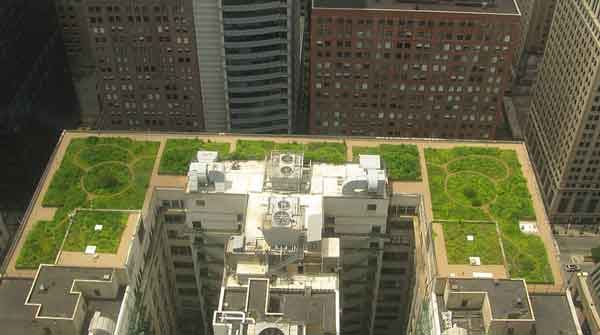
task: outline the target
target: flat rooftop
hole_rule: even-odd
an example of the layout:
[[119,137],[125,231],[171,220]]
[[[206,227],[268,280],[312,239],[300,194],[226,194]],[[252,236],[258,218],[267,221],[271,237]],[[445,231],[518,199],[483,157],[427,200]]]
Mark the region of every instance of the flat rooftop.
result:
[[521,280],[504,280],[482,279],[449,279],[450,292],[486,292],[488,296],[490,303],[492,315],[493,319],[514,319],[513,315],[519,315],[518,319],[532,319],[531,307],[529,303],[529,297],[525,283]]
[[44,335],[42,327],[33,322],[35,315],[37,309],[33,306],[29,306],[24,304],[33,281],[30,279],[2,279],[0,283],[0,324],[2,328],[2,332],[8,334],[19,334]]
[[223,311],[246,311],[252,313],[257,322],[268,322],[282,319],[306,325],[312,329],[319,329],[319,333],[336,333],[336,327],[336,303],[336,293],[332,291],[325,292],[321,291],[308,294],[303,290],[295,290],[283,289],[271,286],[266,279],[250,279],[247,287],[226,287],[223,303]]
[[114,274],[112,269],[87,268],[74,268],[58,266],[41,266],[38,275],[33,283],[31,287],[31,293],[27,302],[29,305],[39,305],[39,310],[38,315],[42,317],[69,318],[73,318],[77,305],[80,300],[80,295],[74,285],[75,280],[84,280],[103,281],[108,282],[114,279]]
[[[485,141],[399,138],[336,137],[326,136],[233,135],[227,134],[193,133],[185,134],[163,133],[106,132],[64,131],[34,194],[12,248],[10,249],[0,272],[5,272],[7,276],[34,279],[37,269],[16,268],[16,261],[27,237],[36,223],[51,220],[57,211],[57,207],[45,207],[42,203],[51,181],[60,166],[71,141],[94,136],[101,138],[125,138],[137,141],[149,141],[158,143],[159,147],[149,180],[141,213],[148,209],[152,200],[152,190],[159,188],[179,189],[185,190],[187,182],[186,175],[173,175],[159,174],[160,160],[168,139],[193,139],[230,144],[230,152],[234,151],[238,140],[270,141],[277,143],[299,143],[304,144],[318,142],[345,143],[346,148],[346,161],[353,161],[353,147],[376,147],[382,144],[398,145],[403,144],[415,145],[418,150],[422,180],[413,182],[391,181],[391,188],[394,193],[422,194],[427,218],[433,218],[430,190],[424,151],[429,148],[446,149],[461,147],[497,148],[515,151],[517,155],[532,198],[540,234],[548,252],[548,256],[555,280],[554,287],[558,288],[562,287],[560,266],[556,260],[556,252],[552,244],[551,232],[540,194],[526,148],[522,142]],[[133,238],[138,215],[133,214],[123,235],[116,258],[106,257],[104,262],[94,262],[94,258],[87,255],[71,255],[63,253],[54,264],[65,265],[73,267],[108,268],[123,268],[129,242]],[[508,273],[501,264],[492,269],[484,266],[474,267],[467,265],[448,265],[443,238],[436,238],[434,242],[438,272],[441,277],[449,277],[452,272],[458,277],[471,277],[475,271],[493,273],[495,278],[506,278]],[[247,162],[256,165],[257,170],[263,171],[263,167],[257,163]],[[444,234],[438,231],[434,224],[434,230],[438,237]],[[541,292],[549,286],[539,286]],[[331,169],[324,165],[322,171]],[[337,186],[337,181],[335,185],[325,186],[325,188]],[[531,290],[535,285],[526,285]],[[239,178],[246,180],[245,176]]]
[[400,11],[423,11],[446,12],[463,12],[487,14],[520,14],[518,7],[514,0],[415,0],[405,0],[401,1],[393,0],[314,0],[313,8],[357,9],[381,10]]
[[564,295],[540,294],[538,295],[531,295],[530,297],[536,320],[536,328],[537,334],[550,335],[577,335],[577,329],[574,323],[573,315],[566,296]]

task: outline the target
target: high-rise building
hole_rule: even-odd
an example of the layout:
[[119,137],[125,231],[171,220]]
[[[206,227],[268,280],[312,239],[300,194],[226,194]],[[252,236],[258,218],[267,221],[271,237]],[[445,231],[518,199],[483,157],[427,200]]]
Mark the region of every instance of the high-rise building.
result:
[[56,6],[65,39],[75,83],[83,110],[91,111],[84,115],[84,122],[100,129],[149,129],[172,130],[198,130],[204,128],[201,88],[197,60],[191,1],[156,1],[152,3],[136,3],[117,0],[105,1],[86,0],[82,1],[58,0]]
[[262,133],[291,133],[295,109],[298,103],[297,92],[300,56],[300,42],[302,35],[298,22],[300,14],[300,2],[292,0],[274,1],[253,0],[249,1],[225,0],[221,3],[213,0],[193,0],[196,37],[198,47],[198,59],[208,131],[217,130],[235,132]]
[[494,138],[498,127],[502,121],[502,97],[511,77],[511,69],[520,34],[520,13],[514,0],[480,1],[377,1],[355,1],[315,0],[311,16],[310,121],[309,126],[311,134],[331,134],[395,136],[475,138]]
[[87,124],[105,129],[204,130],[219,132],[290,132],[293,112],[298,100],[295,87],[299,60],[297,47],[302,36],[298,30],[299,2],[290,0],[269,2],[259,1],[168,0],[145,3],[126,3],[120,0],[102,1],[86,0],[82,1],[58,0],[56,6],[61,21],[80,102],[88,113],[83,116]]
[[531,18],[527,36],[526,49],[528,52],[542,54],[545,48],[550,30],[557,1],[555,0],[536,0],[535,3]]
[[535,7],[538,1],[534,0],[516,0],[521,15],[520,20],[520,34],[518,47],[515,52],[515,55],[513,63],[513,71],[518,71],[522,61],[528,57],[525,55],[527,46],[528,36],[532,22],[532,20],[535,15]]
[[597,1],[569,1],[558,1],[543,61],[533,95],[526,131],[526,140],[549,214],[551,222],[559,224],[578,223],[600,223],[600,140],[598,136],[600,115],[600,43],[596,37],[600,32],[599,10]]
[[65,51],[51,0],[32,1],[24,0],[7,0],[0,3],[0,66],[0,72],[3,78],[0,84],[0,135],[5,135],[40,126],[49,129],[60,129],[75,127],[79,121],[75,96],[67,66]]

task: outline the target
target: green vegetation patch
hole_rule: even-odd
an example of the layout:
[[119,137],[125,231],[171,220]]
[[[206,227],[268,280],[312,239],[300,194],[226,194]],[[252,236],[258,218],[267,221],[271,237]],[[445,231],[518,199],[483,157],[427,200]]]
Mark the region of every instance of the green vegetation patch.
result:
[[125,163],[129,162],[132,158],[130,154],[126,149],[113,145],[95,145],[93,146],[89,146],[83,149],[79,153],[77,163],[83,167],[90,167],[105,162],[120,162]]
[[32,269],[37,268],[39,264],[53,264],[67,229],[67,220],[53,220],[51,221],[37,221],[32,230],[28,233],[27,238],[21,250],[16,262],[16,268],[28,268]]
[[206,141],[199,139],[168,139],[160,161],[159,174],[184,175],[187,173],[190,163],[195,159],[197,151],[203,150],[208,151],[217,151],[219,154],[219,159],[226,159],[229,157],[230,145],[229,143]]
[[238,160],[263,160],[274,150],[294,152],[304,152],[304,161],[320,162],[334,164],[342,164],[346,162],[346,147],[345,143],[327,142],[298,143],[294,142],[286,143],[277,143],[270,141],[237,140],[236,149],[231,155],[231,159]]
[[[121,239],[121,236],[127,224],[128,214],[123,212],[91,211],[78,211],[74,217],[67,236],[63,249],[64,251],[83,252],[88,245],[92,245],[96,246],[96,252],[101,253],[116,253]],[[102,230],[95,229],[96,225],[102,225]]]
[[309,160],[315,162],[320,162],[332,164],[344,164],[347,160],[347,155],[346,157],[347,149],[345,143],[325,142],[312,142],[305,145],[304,154],[304,159]]
[[[459,147],[451,149],[425,149],[434,220],[464,221],[472,220],[493,221],[497,223],[501,233],[501,238],[507,260],[509,274],[514,278],[523,278],[532,283],[553,283],[553,278],[546,250],[542,240],[536,235],[528,235],[521,232],[518,225],[519,221],[535,220],[532,200],[515,151],[495,148],[471,147]],[[449,250],[454,246],[447,246]]]
[[[35,222],[33,228],[28,234],[17,260],[17,268],[36,268],[43,263],[53,263],[64,238],[68,223],[68,216],[75,208],[141,209],[142,207],[159,146],[158,142],[135,141],[128,138],[89,137],[72,139],[42,201],[43,206],[58,208],[52,220]],[[97,193],[89,193],[82,186],[90,187]],[[113,172],[112,176],[107,172]]]
[[360,154],[376,154],[380,155],[384,162],[390,179],[400,181],[417,181],[421,180],[421,170],[418,149],[415,145],[407,145],[403,144],[397,145],[383,144],[376,147],[354,147],[352,148],[354,160],[357,161]]
[[115,162],[105,162],[92,167],[88,170],[84,176],[83,181],[85,191],[97,195],[112,195],[121,192],[128,187],[131,177],[128,166],[124,164]]
[[265,141],[243,140],[238,140],[236,144],[236,150],[231,154],[231,159],[236,160],[264,160],[267,156],[275,147],[275,143],[271,141]]
[[[480,257],[482,265],[499,265],[503,264],[502,254],[495,224],[491,223],[446,222],[442,224],[444,233],[444,238],[446,243],[448,260],[450,264],[469,264],[469,257]],[[466,239],[470,234],[474,238],[471,240]]]
[[496,193],[494,182],[486,176],[470,172],[462,172],[448,176],[446,186],[448,195],[459,204],[472,207],[480,207],[494,200]]
[[507,169],[502,161],[490,157],[480,156],[467,156],[465,158],[454,160],[448,164],[447,168],[449,173],[456,173],[465,171],[476,172],[487,176],[494,179],[502,179],[508,176]]

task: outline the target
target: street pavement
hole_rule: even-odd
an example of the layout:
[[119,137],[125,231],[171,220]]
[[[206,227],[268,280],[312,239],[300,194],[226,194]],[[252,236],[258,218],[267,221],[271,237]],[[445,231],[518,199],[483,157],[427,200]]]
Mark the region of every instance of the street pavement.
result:
[[581,271],[589,272],[594,268],[594,263],[590,262],[584,262],[583,257],[592,255],[590,249],[595,247],[600,246],[600,237],[577,237],[555,236],[560,252],[560,256],[561,270],[566,284],[572,280],[575,276],[576,272],[566,272],[564,267],[566,264],[575,263],[581,266]]

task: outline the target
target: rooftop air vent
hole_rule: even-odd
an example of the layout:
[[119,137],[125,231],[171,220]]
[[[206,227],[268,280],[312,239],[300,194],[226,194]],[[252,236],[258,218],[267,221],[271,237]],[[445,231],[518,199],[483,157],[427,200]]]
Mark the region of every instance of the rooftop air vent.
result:
[[280,171],[282,175],[288,177],[286,176],[291,176],[294,172],[293,168],[289,166],[284,166],[280,168]]
[[285,163],[290,164],[294,162],[294,157],[290,154],[285,154],[280,157],[281,161]]
[[259,334],[260,335],[285,335],[283,331],[281,329],[273,327],[269,327],[262,330]]
[[272,225],[274,226],[285,227],[290,225],[292,221],[291,215],[288,212],[284,211],[278,211],[273,214]]

